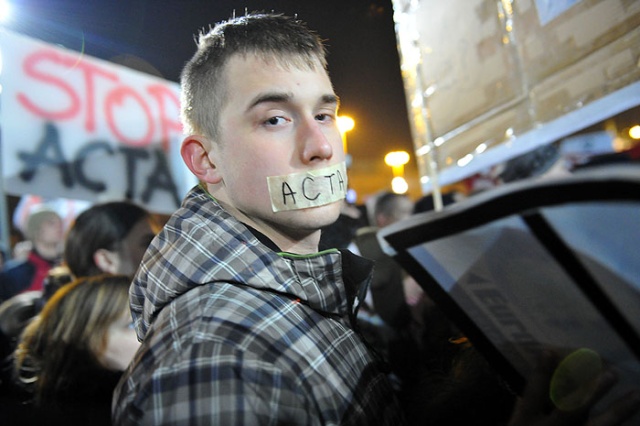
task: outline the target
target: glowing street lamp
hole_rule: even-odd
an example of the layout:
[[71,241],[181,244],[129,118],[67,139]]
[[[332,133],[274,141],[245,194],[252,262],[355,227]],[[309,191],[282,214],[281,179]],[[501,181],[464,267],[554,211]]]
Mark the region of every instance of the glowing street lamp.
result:
[[394,177],[392,181],[392,188],[393,192],[400,194],[406,193],[408,189],[408,184],[404,178],[404,165],[408,163],[410,158],[409,154],[405,151],[394,151],[386,154],[384,159],[386,164],[392,168]]
[[402,176],[404,172],[404,165],[408,163],[410,158],[409,154],[405,151],[393,151],[386,154],[384,160],[386,164],[392,168],[394,176]]
[[355,126],[355,122],[351,117],[347,116],[337,116],[337,122],[338,128],[342,137],[343,147],[345,154],[347,153],[347,140],[346,133],[352,130]]
[[408,184],[404,178],[405,177],[394,177],[391,182],[392,191],[397,194],[403,194],[407,192],[408,190]]

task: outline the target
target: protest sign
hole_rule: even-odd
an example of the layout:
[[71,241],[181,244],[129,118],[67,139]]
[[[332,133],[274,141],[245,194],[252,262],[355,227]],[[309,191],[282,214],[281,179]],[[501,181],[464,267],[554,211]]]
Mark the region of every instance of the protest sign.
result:
[[85,55],[4,30],[0,33],[3,64],[1,76],[2,92],[2,172],[5,192],[16,195],[32,194],[97,202],[118,199],[129,199],[159,213],[171,213],[179,206],[180,200],[193,181],[180,159],[179,146],[183,134],[179,118],[179,84]]

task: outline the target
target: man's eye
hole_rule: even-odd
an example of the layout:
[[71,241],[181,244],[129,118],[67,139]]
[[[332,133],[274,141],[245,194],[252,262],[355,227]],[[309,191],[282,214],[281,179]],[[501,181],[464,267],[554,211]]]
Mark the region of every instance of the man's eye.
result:
[[316,116],[316,120],[321,121],[327,121],[331,120],[332,116],[329,114],[317,114]]
[[266,120],[264,123],[268,125],[275,126],[281,124],[282,124],[286,121],[283,117],[277,116],[273,117],[272,117]]

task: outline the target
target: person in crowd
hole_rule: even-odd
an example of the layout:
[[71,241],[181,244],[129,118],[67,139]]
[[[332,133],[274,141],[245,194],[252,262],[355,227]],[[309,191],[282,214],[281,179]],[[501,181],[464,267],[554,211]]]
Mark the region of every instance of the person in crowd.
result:
[[66,238],[64,256],[64,262],[73,276],[78,277],[88,276],[104,273],[123,274],[133,276],[141,261],[147,247],[157,232],[155,222],[147,210],[133,203],[125,201],[114,201],[94,205],[80,214],[74,221]]
[[352,241],[358,229],[366,225],[366,219],[364,213],[356,206],[343,199],[342,208],[339,217],[334,223],[322,228],[321,233],[321,237],[319,245],[320,249],[341,248],[347,248]]
[[15,349],[21,333],[31,320],[37,315],[41,308],[42,291],[30,291],[21,293],[0,304],[0,390],[3,389],[3,385],[6,377],[11,375],[11,355]]
[[418,362],[417,319],[408,303],[404,288],[404,284],[408,276],[401,266],[390,256],[385,253],[377,237],[377,232],[384,227],[408,217],[412,214],[414,204],[408,196],[387,191],[377,195],[373,210],[374,226],[360,228],[357,232],[350,249],[356,253],[375,262],[373,277],[363,306],[358,315],[361,327],[370,341],[390,363],[390,367],[396,378],[400,380],[399,386],[415,377],[412,366]]
[[6,385],[11,372],[12,355],[21,333],[32,318],[38,314],[47,300],[62,286],[67,284],[75,278],[93,276],[106,273],[126,275],[132,277],[141,260],[146,248],[156,232],[155,221],[146,209],[127,201],[113,201],[94,205],[78,215],[66,236],[63,260],[62,264],[51,269],[45,279],[42,291],[24,293],[13,297],[0,305],[0,395],[6,394]]
[[[435,210],[435,204],[432,193],[421,196],[414,204],[414,208],[413,213],[416,214]],[[452,204],[457,201],[458,196],[463,197],[459,192],[455,190],[450,191],[446,192],[441,195],[442,206],[445,207]]]
[[131,326],[132,320],[128,305],[129,275],[102,274],[78,279],[62,287],[45,305],[42,311],[25,329],[15,354],[15,395],[20,395],[24,402],[5,406],[2,412],[18,424],[110,425],[112,392],[117,382],[139,346],[135,333]]
[[63,222],[61,218],[55,211],[44,208],[35,211],[29,215],[25,229],[25,235],[31,246],[25,259],[18,259],[14,262],[8,261],[0,275],[0,302],[4,301],[17,294],[28,291],[42,291],[44,280],[49,270],[60,262],[63,247],[64,235]]
[[337,219],[347,186],[342,141],[336,123],[338,101],[327,72],[324,45],[299,19],[271,13],[252,13],[223,22],[199,36],[197,52],[187,64],[181,78],[183,124],[187,134],[181,146],[182,160],[201,183],[193,188],[150,245],[132,282],[130,304],[141,346],[114,393],[113,422],[119,425],[188,424],[250,425],[263,424],[330,425],[345,424],[403,425],[403,416],[380,360],[372,354],[354,328],[359,302],[364,297],[372,263],[345,250],[318,251],[321,229]]

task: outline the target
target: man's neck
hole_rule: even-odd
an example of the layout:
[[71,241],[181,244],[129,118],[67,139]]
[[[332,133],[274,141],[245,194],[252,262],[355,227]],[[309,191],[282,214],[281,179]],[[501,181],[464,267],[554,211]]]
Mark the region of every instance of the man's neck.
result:
[[276,246],[279,248],[279,251],[303,255],[308,254],[317,253],[319,244],[320,230],[313,234],[299,238],[295,238],[277,231],[273,227],[263,226],[252,221],[246,221],[246,216],[241,222],[265,236],[269,240]]
[[282,252],[286,252],[303,255],[317,253],[320,241],[320,237],[321,233],[320,229],[306,233],[297,231],[292,229],[291,232],[284,232],[265,221],[257,221],[236,208],[226,201],[225,195],[215,191],[208,185],[206,189],[209,193],[225,210],[239,221],[258,231],[275,244]]
[[294,232],[290,234],[281,232],[264,222],[257,222],[242,214],[234,210],[228,211],[241,222],[262,234],[276,245],[282,252],[286,252],[304,255],[307,254],[317,253],[320,239],[320,230],[306,235],[293,236]]

